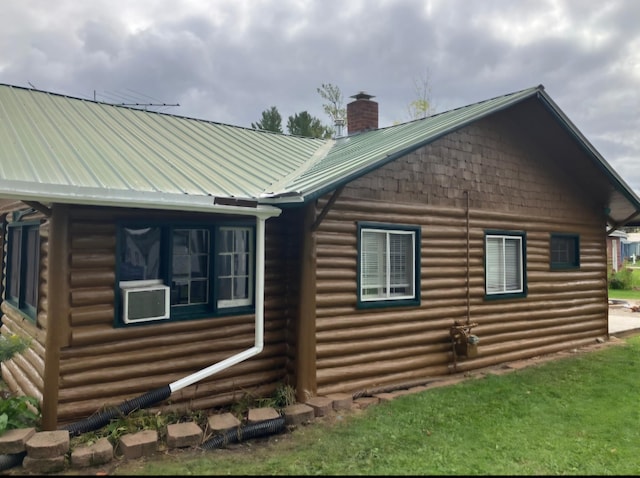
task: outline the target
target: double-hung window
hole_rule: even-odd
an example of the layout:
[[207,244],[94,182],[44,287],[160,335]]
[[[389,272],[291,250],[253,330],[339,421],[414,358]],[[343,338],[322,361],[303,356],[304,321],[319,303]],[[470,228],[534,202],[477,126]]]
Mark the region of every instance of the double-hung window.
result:
[[120,288],[155,287],[164,289],[169,295],[170,313],[162,318],[177,319],[195,318],[206,316],[249,312],[254,305],[255,229],[253,225],[200,225],[163,224],[159,225],[122,225],[119,230],[118,281]]
[[550,235],[550,268],[554,270],[567,269],[574,269],[579,268],[580,264],[579,257],[579,236],[575,234],[561,234],[555,233]]
[[525,247],[526,234],[518,232],[485,232],[485,293],[488,298],[526,296],[526,275],[525,266],[526,262]]
[[38,295],[40,244],[39,223],[35,222],[18,222],[7,225],[7,266],[5,299],[11,304],[16,307],[31,319],[36,320]]
[[358,225],[358,303],[360,307],[398,305],[415,305],[420,303],[419,269],[420,259],[420,231],[419,227],[362,223]]

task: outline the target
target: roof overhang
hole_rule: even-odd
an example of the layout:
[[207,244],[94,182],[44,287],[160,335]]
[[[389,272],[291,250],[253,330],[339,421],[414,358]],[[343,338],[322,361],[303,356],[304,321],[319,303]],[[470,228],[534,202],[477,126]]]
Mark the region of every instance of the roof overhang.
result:
[[273,206],[258,204],[255,199],[247,198],[217,198],[211,195],[174,194],[163,192],[108,190],[98,188],[72,187],[49,184],[36,184],[17,181],[0,180],[0,198],[4,198],[30,202],[36,201],[45,204],[60,203],[93,206],[171,210],[253,216],[265,219],[281,215],[281,209]]

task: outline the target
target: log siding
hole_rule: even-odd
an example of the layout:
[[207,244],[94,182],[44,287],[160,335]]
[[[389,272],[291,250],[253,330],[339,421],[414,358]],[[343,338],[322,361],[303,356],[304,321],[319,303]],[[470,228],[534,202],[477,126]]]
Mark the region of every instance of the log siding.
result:
[[[3,365],[3,378],[11,388],[43,401],[44,379],[45,334],[48,327],[57,327],[66,332],[66,341],[48,341],[47,348],[59,347],[56,352],[48,350],[46,354],[50,360],[49,369],[55,372],[56,387],[49,383],[46,394],[57,402],[43,410],[43,421],[49,429],[87,417],[108,406],[114,406],[191,374],[254,346],[254,314],[197,319],[130,327],[115,327],[114,293],[116,260],[116,233],[118,220],[141,218],[140,213],[124,210],[74,207],[58,217],[54,206],[54,218],[62,217],[68,227],[68,237],[61,231],[57,240],[67,239],[68,245],[57,244],[58,251],[68,249],[68,274],[60,276],[64,293],[57,309],[68,313],[50,316],[47,297],[52,284],[48,279],[48,225],[41,226],[41,279],[38,326],[22,319],[11,306],[3,304],[3,333],[18,331],[38,338],[30,350]],[[297,308],[298,245],[290,231],[293,213],[282,218],[274,218],[266,224],[265,324],[263,353],[175,393],[166,402],[157,406],[153,410],[184,410],[228,406],[247,396],[255,398],[269,396],[292,376],[290,349],[293,342],[292,312]],[[187,219],[176,213],[144,212],[144,218],[154,217]]]
[[[515,133],[505,118],[498,118],[482,121],[443,138],[348,184],[317,228],[316,315],[317,394],[347,392],[356,396],[428,382],[436,376],[474,369],[584,345],[607,334],[606,265],[604,217],[593,216],[593,203],[582,192],[571,189],[570,182],[546,153]],[[357,225],[359,221],[420,226],[422,231],[420,280],[421,306],[416,308],[357,309]],[[484,235],[487,230],[519,231],[526,234],[526,298],[486,300],[484,286]],[[550,233],[570,233],[580,235],[580,269],[552,270],[550,266]],[[455,324],[477,323],[472,332],[480,338],[476,358],[455,358],[449,329]],[[329,199],[328,195],[318,201],[316,210],[321,212]]]
[[[604,201],[576,188],[571,178],[558,166],[563,154],[582,154],[558,133],[558,151],[545,149],[523,133],[506,111],[462,128],[385,165],[302,207],[284,208],[281,215],[266,222],[265,324],[263,353],[177,392],[153,410],[182,410],[227,407],[244,397],[268,397],[282,384],[295,385],[298,400],[339,392],[357,396],[421,384],[456,371],[465,371],[585,345],[607,334],[607,266]],[[30,349],[2,365],[2,376],[12,390],[36,397],[45,404],[43,422],[48,429],[85,418],[98,411],[166,385],[249,348],[254,344],[254,313],[115,328],[116,235],[118,221],[127,219],[210,220],[212,215],[162,211],[53,205],[34,212],[43,221],[40,230],[40,281],[37,316],[34,324],[3,301],[1,334],[18,333],[35,338]],[[420,229],[420,306],[358,308],[357,238],[358,222],[415,226]],[[526,248],[526,297],[490,300],[485,297],[484,238],[487,230],[524,232]],[[550,234],[576,234],[580,241],[580,268],[554,271],[550,264]],[[456,324],[474,324],[473,333],[480,338],[477,356],[466,358],[454,354],[450,329]],[[12,212],[25,204],[0,201],[0,211],[8,222]],[[7,249],[2,237],[4,282]]]

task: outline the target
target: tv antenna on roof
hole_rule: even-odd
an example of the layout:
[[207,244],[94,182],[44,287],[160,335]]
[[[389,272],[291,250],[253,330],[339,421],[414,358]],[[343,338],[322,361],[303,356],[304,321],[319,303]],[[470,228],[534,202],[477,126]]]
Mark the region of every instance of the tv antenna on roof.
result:
[[[108,102],[115,105],[142,108],[146,111],[148,107],[172,107],[181,106],[178,102],[173,104],[161,102],[144,102],[130,95],[112,92],[106,92],[101,95],[107,97]],[[131,90],[128,90],[136,95],[145,97],[154,100],[156,99]],[[94,90],[94,101],[97,101],[96,94],[96,90]],[[125,101],[118,101],[117,98]]]

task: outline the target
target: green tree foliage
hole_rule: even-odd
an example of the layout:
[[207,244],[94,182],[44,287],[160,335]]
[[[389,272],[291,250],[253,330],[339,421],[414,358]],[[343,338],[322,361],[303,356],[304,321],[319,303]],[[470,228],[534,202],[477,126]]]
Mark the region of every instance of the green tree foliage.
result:
[[[327,139],[332,137],[334,133],[333,127],[324,125],[318,118],[312,116],[307,111],[303,111],[288,117],[287,128],[288,133],[292,135]],[[316,90],[326,102],[322,107],[335,124],[336,120],[342,120],[346,128],[346,109],[343,105],[343,100],[341,92],[339,88],[329,83],[323,85]],[[252,128],[282,133],[282,118],[276,106],[272,106],[271,108],[263,111],[261,120],[255,123],[251,123]]]
[[[340,88],[330,83],[323,83],[320,88],[317,88],[317,91],[322,98],[327,102],[323,104],[323,109],[325,112],[331,119],[332,124],[336,125],[339,121],[346,130],[347,126],[346,109],[343,100],[343,96]],[[333,128],[332,129],[332,133],[334,133]]]
[[410,120],[425,118],[435,113],[435,109],[432,104],[431,99],[431,89],[428,69],[418,78],[414,78],[414,87],[415,99],[409,103],[408,108],[409,116]]
[[289,134],[293,135],[318,138],[322,138],[329,139],[332,135],[332,129],[323,125],[319,119],[312,116],[306,111],[288,117],[287,129]]
[[278,133],[283,133],[282,126],[282,118],[276,107],[272,106],[271,108],[262,112],[262,119],[256,123],[251,123],[251,127],[254,129],[258,129],[270,131]]

